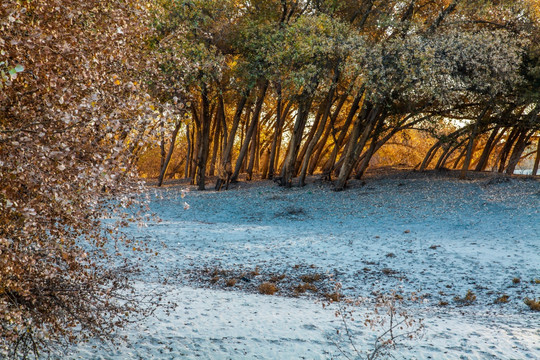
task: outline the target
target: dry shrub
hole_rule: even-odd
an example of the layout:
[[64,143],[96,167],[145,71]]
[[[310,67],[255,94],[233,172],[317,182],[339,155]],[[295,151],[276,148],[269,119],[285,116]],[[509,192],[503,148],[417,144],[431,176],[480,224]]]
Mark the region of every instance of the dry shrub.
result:
[[536,311],[540,311],[540,299],[538,300],[537,300],[526,298],[524,301],[524,302],[531,310]]
[[273,295],[278,291],[279,291],[278,287],[273,283],[267,282],[263,282],[265,283],[260,284],[258,288],[259,292],[262,294],[269,295]]
[[476,301],[476,295],[470,290],[468,290],[465,297],[461,298],[462,297],[456,296],[454,297],[454,301],[463,305],[470,305]]
[[494,301],[495,304],[499,304],[508,303],[509,301],[509,296],[506,294],[504,294],[498,298]]
[[226,286],[228,287],[232,287],[236,285],[237,281],[235,278],[231,278],[226,281]]
[[273,283],[277,283],[283,280],[287,276],[284,274],[280,274],[282,275],[274,275],[270,277],[269,281]]
[[318,288],[314,285],[311,283],[304,283],[297,285],[294,289],[295,293],[302,294],[300,293],[304,293],[309,290],[309,291],[316,292],[318,291]]
[[342,296],[341,295],[339,292],[334,292],[330,293],[325,293],[324,295],[327,300],[331,302],[338,302],[340,301]]
[[516,277],[515,278],[514,277],[512,281],[513,283],[514,284],[519,284],[521,281],[521,279]]
[[322,275],[318,273],[314,273],[316,274],[311,274],[300,276],[301,281],[302,281],[305,283],[311,283],[319,281],[322,279]]

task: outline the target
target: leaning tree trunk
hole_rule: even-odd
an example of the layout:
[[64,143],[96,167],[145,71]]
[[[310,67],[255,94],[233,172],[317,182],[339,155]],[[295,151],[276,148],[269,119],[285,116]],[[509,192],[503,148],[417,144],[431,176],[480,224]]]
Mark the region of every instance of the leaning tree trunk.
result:
[[324,132],[327,120],[330,115],[330,113],[337,84],[340,74],[338,68],[336,68],[332,82],[331,88],[327,95],[324,108],[324,111],[316,132],[313,137],[309,140],[302,162],[299,184],[301,186],[305,186],[305,179],[307,172],[310,159],[314,148],[317,143]]
[[[335,191],[340,191],[344,189],[346,184],[357,161],[359,156],[367,141],[374,127],[376,120],[380,113],[380,107],[377,103],[369,112],[364,130],[362,132],[363,117],[358,117],[353,129],[353,132],[349,140],[349,145],[346,153],[343,157],[343,162],[335,186]],[[359,137],[361,141],[358,141]]]
[[265,81],[261,87],[259,95],[257,99],[253,116],[246,133],[244,142],[243,143],[238,157],[236,163],[235,169],[231,179],[232,183],[237,180],[248,149],[250,143],[257,125],[268,86],[268,81]]
[[225,141],[224,150],[222,154],[220,163],[218,167],[218,178],[216,182],[215,188],[218,192],[221,189],[222,185],[228,183],[228,181],[232,175],[231,156],[233,146],[236,135],[237,130],[240,122],[242,113],[248,98],[248,94],[245,94],[239,99],[233,119],[229,136],[226,135],[226,126],[224,125],[225,132],[225,136],[224,141]]
[[288,187],[292,187],[292,181],[295,171],[296,160],[305,127],[313,99],[311,95],[305,94],[302,101],[300,102],[296,119],[288,150],[281,173],[281,185]]
[[463,180],[467,177],[467,172],[468,172],[472,157],[476,138],[478,133],[479,128],[479,124],[487,113],[491,106],[489,103],[485,107],[474,123],[467,148],[467,152],[463,166],[459,178]]
[[475,171],[484,171],[488,164],[489,157],[494,147],[494,146],[497,142],[495,141],[500,131],[500,127],[495,127],[497,128],[493,129],[485,145],[477,165],[475,169]]
[[540,162],[540,136],[538,137],[537,146],[537,151],[532,174],[533,176],[537,175],[538,170]]
[[177,136],[182,124],[179,120],[175,126],[175,127],[171,136],[171,141],[166,158],[164,160],[158,179],[158,187],[161,187],[168,167],[170,163],[174,149]]
[[522,154],[527,146],[529,140],[533,133],[533,131],[527,132],[528,131],[523,131],[516,143],[513,150],[508,163],[506,171],[506,174],[511,175],[515,172],[515,169],[520,159]]
[[[337,156],[344,142],[350,126],[354,117],[360,106],[360,102],[363,96],[364,90],[364,86],[358,94],[354,99],[346,119],[339,136],[336,140],[334,135],[334,145],[333,150],[330,156],[329,160],[325,166],[322,177],[331,180],[331,175],[336,163]],[[362,117],[362,113],[357,116]],[[361,119],[357,119],[358,122]]]
[[499,162],[498,173],[502,173],[506,167],[506,161],[514,143],[519,138],[520,134],[521,133],[519,129],[515,128],[514,128],[508,137],[506,142],[502,150],[501,151],[499,158]]

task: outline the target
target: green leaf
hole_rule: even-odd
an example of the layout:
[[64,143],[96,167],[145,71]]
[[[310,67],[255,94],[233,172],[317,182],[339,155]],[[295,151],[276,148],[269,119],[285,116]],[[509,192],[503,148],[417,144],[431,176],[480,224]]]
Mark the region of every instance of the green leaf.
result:
[[17,73],[24,71],[24,66],[19,64],[17,64],[14,69]]

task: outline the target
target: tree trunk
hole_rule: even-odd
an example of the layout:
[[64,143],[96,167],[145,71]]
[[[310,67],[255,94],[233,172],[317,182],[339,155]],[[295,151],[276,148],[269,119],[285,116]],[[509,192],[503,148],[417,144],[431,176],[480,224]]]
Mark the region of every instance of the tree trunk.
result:
[[327,144],[328,138],[334,127],[335,122],[347,97],[347,94],[344,94],[338,104],[335,110],[330,119],[330,123],[326,126],[326,130],[322,138],[316,146],[314,150],[315,154],[310,162],[308,169],[308,174],[312,176],[319,162],[324,151],[327,150],[325,145]]
[[538,137],[537,146],[537,151],[532,174],[534,176],[538,174],[538,170],[540,162],[540,136]]
[[192,104],[192,112],[193,118],[195,125],[193,129],[193,147],[192,156],[190,160],[191,162],[191,170],[190,175],[191,181],[191,185],[195,184],[197,172],[197,159],[199,152],[201,140],[201,124],[196,108],[194,104]]
[[158,180],[158,187],[161,187],[168,167],[173,153],[177,136],[179,131],[181,127],[181,121],[177,121],[179,122],[175,125],[175,127],[171,136],[171,141],[167,155],[163,163]]
[[237,181],[240,171],[241,167],[246,155],[249,144],[253,136],[253,133],[256,128],[260,115],[262,107],[268,86],[268,81],[265,81],[261,87],[259,95],[257,99],[253,116],[246,133],[245,139],[236,162],[236,166],[233,174],[231,178],[231,182]]
[[327,95],[324,108],[318,129],[314,135],[309,141],[302,161],[302,165],[299,182],[299,186],[304,186],[309,163],[313,150],[315,146],[324,132],[327,120],[330,115],[330,113],[337,84],[340,74],[340,73],[337,67],[334,72],[334,76],[332,80],[331,88]]
[[[240,122],[242,113],[248,98],[248,94],[245,94],[239,99],[233,119],[229,136],[225,135],[225,139],[224,150],[222,153],[220,164],[218,168],[218,178],[216,182],[215,188],[217,191],[221,190],[222,185],[228,183],[228,181],[232,175],[231,156],[233,146],[236,135],[237,130]],[[223,120],[225,121],[224,113],[223,115]],[[226,129],[226,126],[223,128]]]
[[[331,174],[334,169],[335,164],[339,151],[343,144],[348,131],[354,117],[359,108],[360,102],[363,96],[364,92],[364,87],[362,89],[353,101],[345,122],[338,138],[336,140],[334,132],[333,134],[334,140],[334,145],[333,150],[330,156],[329,160],[325,166],[322,177],[331,180]],[[357,116],[362,116],[362,113]]]
[[190,136],[190,131],[189,124],[186,124],[186,130],[187,148],[186,161],[184,174],[184,178],[188,178],[189,176],[190,167],[191,151],[192,144]]
[[487,113],[491,106],[491,104],[488,104],[476,120],[473,126],[469,141],[467,148],[467,152],[463,166],[459,178],[463,180],[467,177],[467,172],[468,172],[473,153],[475,141],[478,133],[479,125],[482,120]]
[[429,149],[422,162],[419,171],[422,172],[428,167],[430,163],[436,155],[437,151],[441,146],[441,141],[439,140]]
[[485,145],[477,165],[475,169],[475,171],[484,171],[488,164],[489,157],[494,147],[494,145],[499,141],[495,141],[500,132],[500,127],[495,127],[497,128],[493,129]]
[[372,157],[377,150],[383,143],[387,141],[386,139],[383,139],[379,145],[378,138],[380,133],[382,129],[384,122],[384,118],[378,121],[377,127],[374,132],[371,143],[368,150],[365,155],[357,172],[355,176],[356,179],[361,179],[368,167]]
[[286,156],[281,173],[281,185],[288,187],[292,187],[292,181],[295,171],[296,160],[305,127],[313,99],[311,94],[305,94],[299,104],[298,111],[293,131],[289,145],[289,149]]
[[209,172],[209,176],[214,176],[215,174],[216,161],[219,148],[220,148],[221,130],[221,118],[220,120],[221,114],[220,108],[221,106],[221,102],[218,103],[218,108],[215,115],[215,122],[213,138],[212,145],[212,155]]
[[279,84],[276,87],[278,99],[276,114],[276,121],[274,134],[271,147],[269,161],[268,178],[271,179],[273,178],[276,171],[277,162],[279,161],[279,153],[281,145],[281,136],[283,129],[283,125],[290,109],[292,105],[290,101],[283,112],[281,108],[283,107],[281,95],[281,88]]
[[514,173],[515,169],[518,164],[522,154],[527,146],[528,142],[534,131],[528,131],[524,130],[516,142],[508,163],[506,171],[507,175],[511,175]]
[[511,133],[510,133],[504,146],[502,150],[501,151],[499,158],[499,163],[498,172],[501,173],[503,172],[506,166],[506,161],[509,153],[514,143],[518,138],[520,134],[520,130],[516,128],[514,128]]
[[201,94],[201,107],[202,111],[201,118],[201,137],[200,146],[197,165],[198,169],[197,181],[198,189],[201,190],[205,190],[206,171],[206,167],[208,158],[209,151],[210,133],[211,121],[212,115],[210,111],[210,103],[208,97],[208,93],[207,89],[206,84],[203,84]]
[[247,180],[250,181],[252,180],[253,170],[254,165],[257,152],[258,142],[257,143],[258,137],[258,133],[257,129],[253,132],[252,136],[250,150],[248,167],[247,168]]
[[[344,189],[356,162],[371,133],[375,124],[376,120],[380,113],[380,106],[377,104],[371,108],[367,117],[366,125],[362,132],[363,117],[365,116],[358,117],[353,129],[347,148],[347,152],[343,157],[343,162],[335,186],[335,191],[340,191]],[[359,137],[361,141],[358,141]]]

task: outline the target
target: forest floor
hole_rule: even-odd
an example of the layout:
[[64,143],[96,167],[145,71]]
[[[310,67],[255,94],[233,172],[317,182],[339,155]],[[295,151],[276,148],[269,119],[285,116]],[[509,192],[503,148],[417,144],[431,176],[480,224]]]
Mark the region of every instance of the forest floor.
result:
[[[137,359],[323,359],[354,358],[353,344],[363,354],[373,349],[374,337],[389,325],[367,328],[361,319],[375,310],[370,299],[395,291],[406,300],[415,293],[419,300],[399,305],[415,319],[423,319],[423,337],[403,343],[391,353],[399,359],[538,359],[540,352],[540,313],[529,309],[523,299],[540,297],[540,181],[524,176],[507,177],[487,173],[475,174],[468,180],[459,180],[454,172],[379,171],[370,172],[363,181],[352,181],[346,191],[334,192],[330,183],[311,178],[306,187],[285,189],[269,181],[238,182],[227,191],[198,191],[183,182],[174,182],[162,188],[150,188],[151,208],[163,221],[128,230],[137,238],[146,240],[159,250],[160,255],[145,263],[144,275],[138,280],[141,288],[167,292],[162,301],[178,304],[172,312],[158,311],[155,317],[125,330],[131,341],[116,348],[94,348],[90,345],[82,345],[70,358]],[[335,311],[342,303],[327,304],[334,294],[336,281],[342,284],[342,296],[366,300],[354,309],[356,320],[347,320],[348,333]],[[278,290],[274,295],[259,294],[259,286],[265,282],[274,283]],[[180,197],[182,189],[190,189],[185,198]],[[184,202],[190,203],[190,210],[183,210]]]

